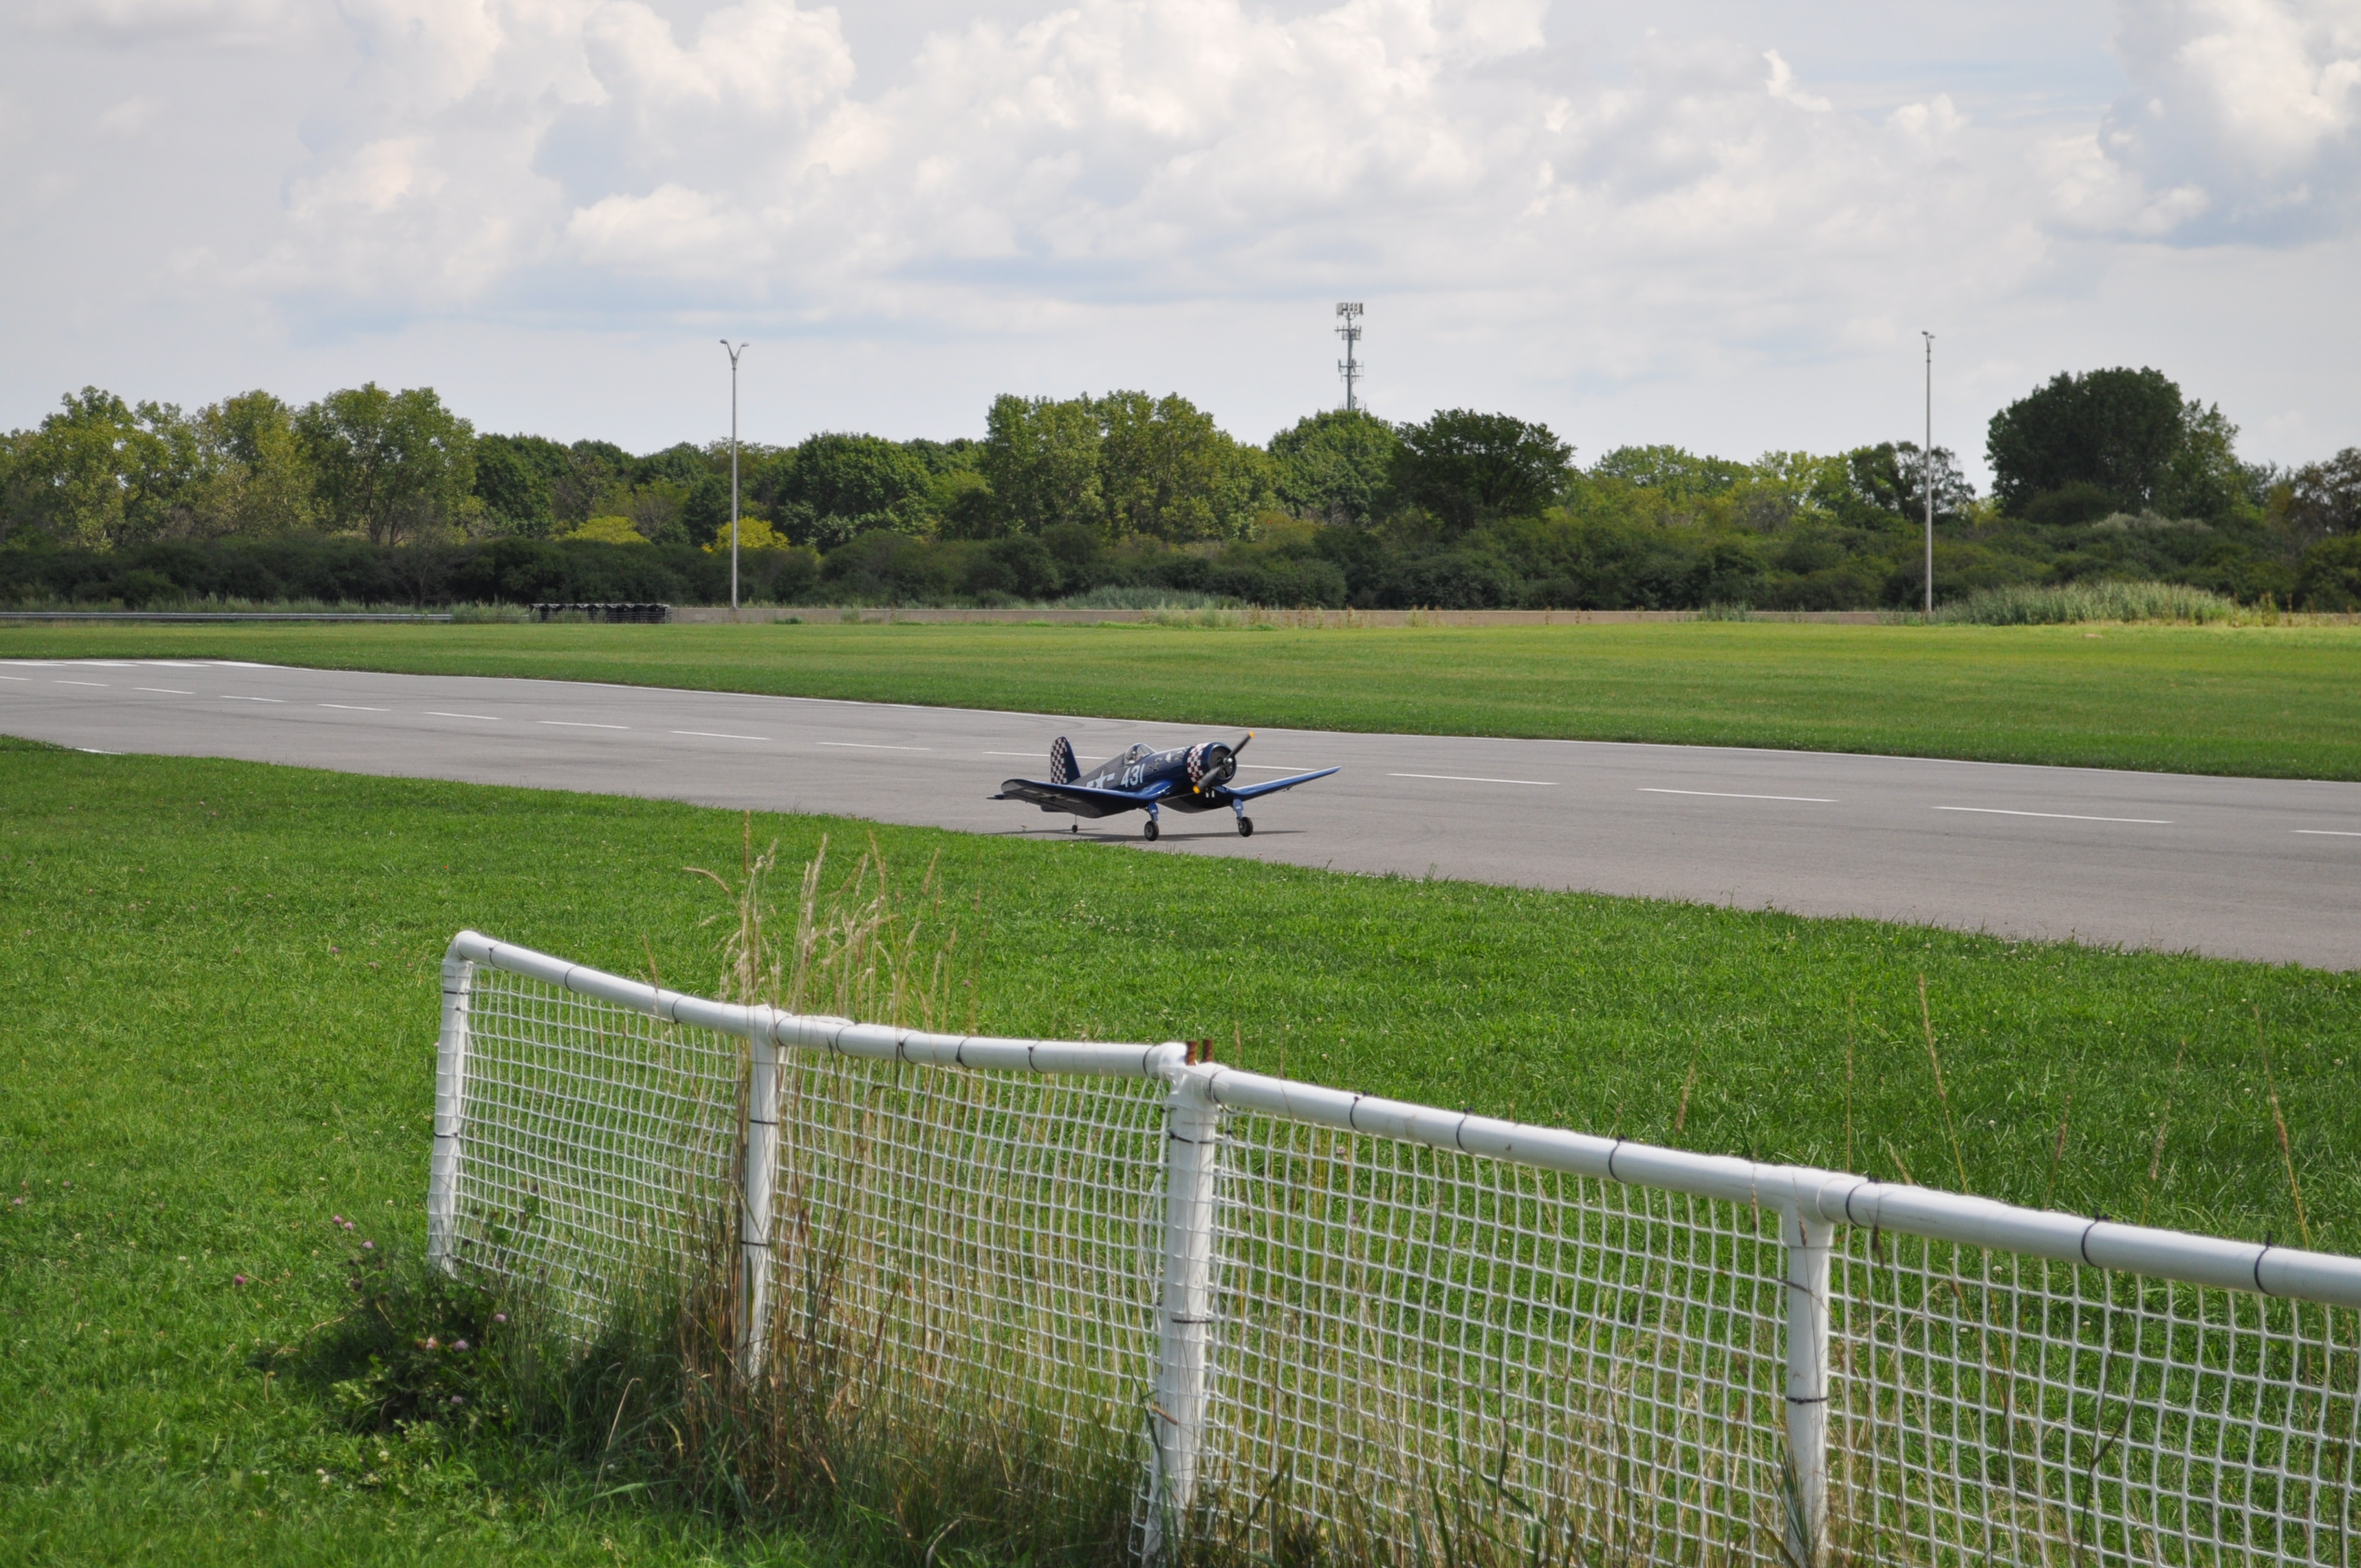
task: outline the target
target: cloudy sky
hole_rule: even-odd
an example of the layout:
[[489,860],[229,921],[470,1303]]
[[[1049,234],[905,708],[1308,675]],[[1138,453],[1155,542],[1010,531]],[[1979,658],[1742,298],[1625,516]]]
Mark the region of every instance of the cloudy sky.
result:
[[1366,302],[1368,403],[1390,418],[1464,404],[1544,419],[1589,457],[1624,442],[1666,441],[1735,456],[1915,435],[1920,422],[1921,328],[1935,331],[1937,440],[1978,458],[1991,411],[2059,369],[2155,364],[2242,424],[2248,455],[2298,461],[2361,442],[2361,0],[1664,0],[1651,5],[1566,0],[875,0],[848,7],[743,0],[13,0],[0,29],[0,425],[28,423],[83,383],[192,404],[258,384],[299,400],[360,380],[434,385],[482,427],[657,445],[727,429],[726,334],[745,339],[743,433],[779,443],[827,427],[902,435],[975,433],[995,391],[1180,390],[1252,440],[1337,400],[1334,303]]

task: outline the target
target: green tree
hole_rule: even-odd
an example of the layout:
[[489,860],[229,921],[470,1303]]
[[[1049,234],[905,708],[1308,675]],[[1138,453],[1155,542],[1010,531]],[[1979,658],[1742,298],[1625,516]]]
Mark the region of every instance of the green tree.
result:
[[1027,399],[1005,393],[995,399],[987,413],[986,433],[977,465],[992,489],[997,531],[1037,533],[1069,523],[1102,532],[1105,524],[1098,453],[1104,436],[1099,413],[1091,400]]
[[[712,540],[718,531],[726,531],[730,523],[731,500],[730,476],[725,466],[720,471],[708,473],[692,487],[683,507],[681,523],[691,541]],[[748,514],[745,505],[744,470],[741,463],[740,497],[741,530]]]
[[1423,422],[1400,427],[1401,444],[1392,462],[1391,481],[1402,499],[1427,509],[1451,528],[1463,532],[1489,518],[1535,515],[1562,497],[1572,472],[1573,449],[1544,426],[1504,414],[1447,409]]
[[538,435],[479,434],[475,446],[474,493],[482,505],[485,522],[493,533],[532,538],[548,537],[557,525],[556,486],[572,472],[572,455],[566,446]]
[[694,542],[686,520],[693,487],[687,482],[658,477],[610,500],[619,514],[630,520],[645,541],[659,543],[685,543]]
[[869,532],[920,532],[928,517],[924,503],[932,479],[923,459],[886,438],[857,433],[822,433],[808,437],[786,454],[771,484],[774,517],[796,543],[831,546]]
[[111,392],[93,387],[63,398],[61,410],[46,417],[37,430],[17,435],[11,465],[12,528],[27,525],[61,544],[104,551],[173,531],[174,522],[191,506],[199,457],[196,436],[175,406],[148,403],[134,408]]
[[636,461],[618,445],[602,441],[580,440],[565,448],[563,469],[551,475],[552,502],[557,525],[577,525],[596,515],[614,515],[631,485]]
[[199,447],[198,499],[192,508],[199,533],[265,537],[306,531],[314,526],[314,476],[295,423],[296,411],[272,394],[258,389],[201,409],[192,422]]
[[[1897,520],[1904,523],[1923,523],[1928,466],[1916,443],[1901,442],[1855,448],[1843,457],[1846,493],[1880,521]],[[1949,448],[1935,447],[1931,467],[1938,523],[1954,522],[1975,500],[1975,492]]]
[[0,547],[36,524],[33,501],[37,493],[25,458],[34,438],[32,433],[18,429],[0,434]]
[[660,481],[680,486],[685,493],[718,468],[726,477],[728,461],[726,442],[720,445],[718,465],[714,451],[684,442],[637,459],[633,466],[633,484],[644,486]]
[[2219,521],[2254,504],[2248,470],[2236,455],[2235,445],[2239,428],[2224,417],[2218,407],[2190,400],[2182,406],[2180,441],[2169,462],[2154,499],[2157,510],[2169,516]]
[[1267,460],[1218,430],[1212,416],[1176,393],[1157,400],[1141,391],[1116,391],[1096,401],[1102,433],[1099,450],[1099,488],[1111,536],[1146,535],[1171,543],[1244,536],[1249,531],[1257,503],[1269,495]]
[[1274,435],[1267,447],[1274,466],[1274,481],[1279,500],[1297,515],[1334,523],[1368,525],[1382,510],[1391,463],[1402,442],[1391,424],[1363,411],[1329,410],[1304,417],[1290,429]]
[[456,526],[475,514],[472,424],[445,409],[431,387],[388,392],[372,382],[330,394],[302,411],[296,424],[317,477],[316,493],[324,518],[335,530],[360,532],[376,544],[421,540]]
[[1587,472],[1594,478],[1620,479],[1631,485],[1659,490],[1681,500],[1693,499],[1720,494],[1739,485],[1748,475],[1747,466],[1728,459],[1694,455],[1675,445],[1658,444],[1618,447],[1598,459]]
[[2022,516],[2037,497],[2074,485],[2092,486],[2113,499],[2115,510],[2136,511],[2157,504],[2187,438],[2187,408],[2179,387],[2158,370],[2116,368],[2061,375],[1994,415],[1988,427],[1987,457],[1994,475],[1994,494],[2010,515]]
[[2361,447],[2346,447],[2326,461],[2306,465],[2289,477],[2285,505],[2287,521],[2301,540],[2361,533]]

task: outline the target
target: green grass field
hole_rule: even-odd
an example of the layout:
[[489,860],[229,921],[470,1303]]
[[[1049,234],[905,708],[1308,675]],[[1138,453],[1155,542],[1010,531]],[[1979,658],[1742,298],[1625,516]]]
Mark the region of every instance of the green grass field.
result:
[[1111,626],[707,625],[683,626],[0,626],[0,657],[190,656],[436,674],[505,674],[1128,718],[1202,724],[1744,745],[2259,776],[2361,779],[2361,627],[1882,627],[1694,622],[1620,626],[1311,630]]
[[[15,1563],[562,1563],[826,1561],[802,1543],[727,1539],[525,1450],[367,1439],[338,1427],[315,1390],[264,1376],[257,1353],[301,1340],[343,1307],[339,1212],[384,1246],[421,1240],[440,952],[463,925],[634,973],[653,956],[669,984],[710,987],[719,894],[683,866],[735,867],[740,818],[668,804],[345,776],[221,762],[83,755],[0,740],[0,970],[11,977],[0,1025],[0,1562]],[[1926,974],[1970,1184],[1995,1196],[2292,1241],[2297,1232],[2256,1040],[2269,1044],[2315,1241],[2358,1248],[2361,976],[2004,942],[1928,930],[1434,882],[1352,878],[1250,862],[875,828],[891,862],[913,874],[934,856],[983,972],[977,1024],[992,1031],[1141,1038],[1212,1035],[1246,1066],[1367,1090],[1758,1157],[1805,1160],[1956,1185],[1918,1017],[1917,976]],[[779,817],[754,821],[792,867],[827,833],[860,842],[866,825]],[[2053,1181],[2048,1160],[2070,1093],[2072,1117]],[[2158,1181],[2146,1179],[2160,1121],[2168,1122]]]

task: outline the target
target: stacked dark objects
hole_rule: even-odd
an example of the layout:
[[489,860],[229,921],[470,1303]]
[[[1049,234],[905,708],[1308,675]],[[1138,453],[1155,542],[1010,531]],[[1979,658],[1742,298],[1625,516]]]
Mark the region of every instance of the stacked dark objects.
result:
[[532,607],[536,620],[546,621],[562,615],[578,614],[594,622],[664,623],[669,620],[671,607],[664,603],[534,603]]

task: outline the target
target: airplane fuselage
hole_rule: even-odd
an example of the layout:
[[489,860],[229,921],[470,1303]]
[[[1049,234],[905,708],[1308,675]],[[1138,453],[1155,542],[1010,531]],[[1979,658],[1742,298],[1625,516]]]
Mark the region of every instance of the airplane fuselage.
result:
[[1254,826],[1244,811],[1248,801],[1334,773],[1333,768],[1245,786],[1236,784],[1237,754],[1252,738],[1251,734],[1232,744],[1217,741],[1160,751],[1139,742],[1082,775],[1070,744],[1062,736],[1051,745],[1049,780],[1008,779],[996,798],[1028,802],[1042,810],[1093,818],[1137,810],[1148,816],[1143,836],[1152,839],[1158,836],[1157,819],[1162,807],[1192,814],[1226,807],[1235,813],[1240,835],[1251,836]]

